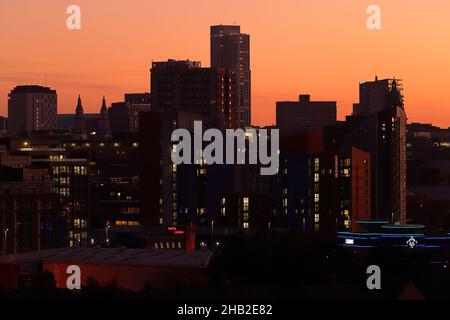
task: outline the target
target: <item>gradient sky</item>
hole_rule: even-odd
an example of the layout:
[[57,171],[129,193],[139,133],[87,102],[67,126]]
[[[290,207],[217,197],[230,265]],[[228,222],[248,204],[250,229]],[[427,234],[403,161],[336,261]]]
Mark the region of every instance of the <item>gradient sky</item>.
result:
[[[209,66],[209,26],[215,24],[240,24],[242,31],[251,35],[252,109],[254,124],[271,124],[275,122],[275,104],[277,100],[297,99],[299,93],[310,93],[315,100],[337,100],[339,119],[350,113],[352,104],[358,101],[358,81],[374,79],[375,73],[380,77],[396,77],[404,80],[405,107],[410,121],[430,122],[443,127],[450,127],[450,0],[338,0],[189,0],[72,0],[31,0],[7,1],[1,0],[0,5],[0,114],[7,114],[7,94],[17,84],[43,84],[46,73],[47,84],[58,91],[58,108],[60,113],[74,113],[77,94],[82,94],[85,112],[98,112],[103,94],[107,96],[108,103],[122,100],[123,93],[149,91],[149,68],[152,60],[183,59],[200,60],[204,66]],[[379,5],[382,10],[382,31],[369,31],[366,27],[366,10],[369,4]],[[66,29],[66,8],[72,4],[80,5],[82,12],[82,28],[79,32]]]

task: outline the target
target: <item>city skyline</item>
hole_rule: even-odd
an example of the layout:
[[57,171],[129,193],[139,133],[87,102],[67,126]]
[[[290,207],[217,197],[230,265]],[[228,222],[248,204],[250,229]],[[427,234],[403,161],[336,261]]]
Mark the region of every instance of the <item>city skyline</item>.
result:
[[[148,92],[151,62],[170,58],[200,60],[205,67],[209,66],[209,26],[219,24],[236,24],[241,26],[241,30],[252,37],[252,115],[254,125],[269,125],[275,123],[275,101],[294,100],[302,93],[310,94],[319,100],[337,100],[338,120],[351,113],[352,104],[359,101],[355,83],[364,79],[395,77],[403,79],[408,98],[405,102],[409,122],[426,122],[445,127],[450,126],[450,120],[442,115],[450,104],[450,97],[445,94],[446,76],[450,70],[450,63],[447,58],[450,47],[441,42],[442,36],[450,31],[450,26],[444,23],[450,4],[435,0],[425,7],[415,1],[406,5],[381,0],[377,2],[382,11],[382,30],[372,32],[366,28],[368,2],[341,4],[322,1],[306,4],[295,1],[284,1],[279,4],[274,1],[258,2],[258,17],[253,14],[254,0],[240,5],[240,11],[233,10],[234,5],[216,10],[219,4],[202,1],[190,5],[180,2],[170,13],[168,4],[156,4],[135,0],[135,7],[124,1],[112,3],[104,1],[93,3],[83,0],[77,2],[82,11],[82,29],[72,31],[65,28],[67,1],[55,4],[47,0],[38,4],[28,1],[0,4],[0,29],[7,30],[0,35],[1,41],[9,44],[9,48],[0,53],[0,64],[3,71],[0,81],[0,114],[6,115],[8,93],[14,86],[22,84],[46,84],[58,91],[58,113],[74,113],[78,94],[82,95],[86,113],[98,112],[100,98],[105,95],[109,102],[120,101],[125,92]],[[128,15],[117,24],[114,19],[126,8]]]

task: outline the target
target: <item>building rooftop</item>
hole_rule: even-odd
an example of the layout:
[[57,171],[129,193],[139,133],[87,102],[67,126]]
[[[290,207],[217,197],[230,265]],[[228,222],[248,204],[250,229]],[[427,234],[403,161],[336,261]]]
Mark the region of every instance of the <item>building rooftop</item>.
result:
[[187,69],[194,68],[201,68],[201,61],[181,60],[170,59],[166,61],[158,61],[152,62],[152,68],[158,69],[177,68],[189,68]]
[[36,85],[24,85],[22,86],[16,86],[11,92],[11,94],[15,94],[32,93],[50,93],[55,94],[56,92],[56,90],[52,90],[51,88],[47,87],[40,86]]
[[11,263],[25,264],[47,262],[62,262],[96,264],[121,264],[139,266],[156,266],[179,267],[206,268],[209,264],[212,253],[208,251],[195,251],[191,252],[185,251],[170,251],[146,249],[106,248],[94,247],[96,248],[64,248],[33,252],[4,256],[0,256],[0,264]]

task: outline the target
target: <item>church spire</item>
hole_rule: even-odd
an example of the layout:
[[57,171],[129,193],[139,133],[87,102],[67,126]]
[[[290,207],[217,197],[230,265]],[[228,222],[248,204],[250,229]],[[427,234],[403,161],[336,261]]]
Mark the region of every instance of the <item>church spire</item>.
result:
[[76,115],[83,115],[84,112],[81,99],[81,95],[79,95],[76,109]]
[[104,95],[103,97],[102,104],[100,112],[101,115],[103,115],[107,113],[106,99]]
[[109,120],[108,111],[106,103],[106,99],[107,98],[103,97],[102,104],[100,111],[98,125],[98,134],[101,138],[106,139],[112,138],[111,137],[111,133]]

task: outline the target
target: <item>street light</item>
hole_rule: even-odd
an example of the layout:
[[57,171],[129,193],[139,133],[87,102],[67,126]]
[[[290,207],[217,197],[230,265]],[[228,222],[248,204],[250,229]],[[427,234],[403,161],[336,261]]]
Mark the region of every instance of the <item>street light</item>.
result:
[[8,228],[4,230],[4,253],[6,256],[8,248],[7,245],[7,238],[9,230]]
[[214,220],[212,220],[211,225],[211,231],[212,239],[211,243],[213,249],[214,247]]
[[109,232],[110,227],[108,224],[105,228],[106,244],[108,248],[109,244],[109,235],[108,230]]

